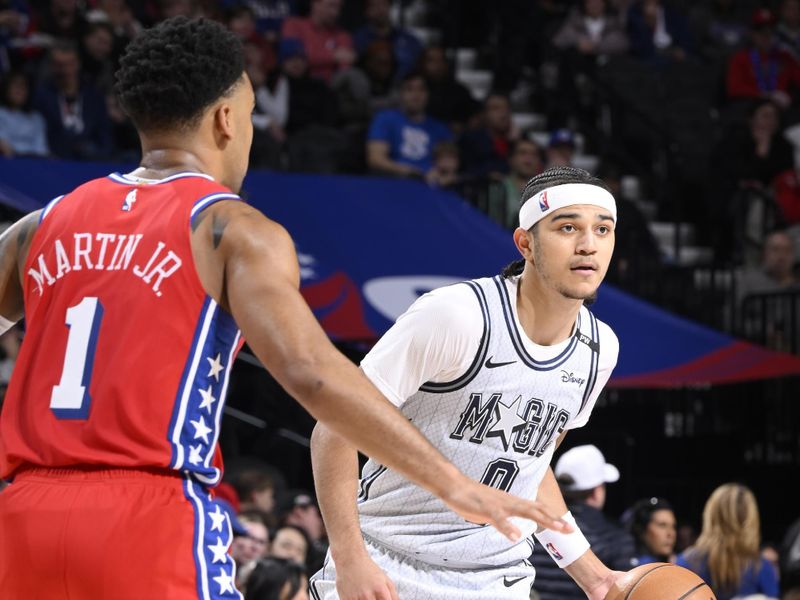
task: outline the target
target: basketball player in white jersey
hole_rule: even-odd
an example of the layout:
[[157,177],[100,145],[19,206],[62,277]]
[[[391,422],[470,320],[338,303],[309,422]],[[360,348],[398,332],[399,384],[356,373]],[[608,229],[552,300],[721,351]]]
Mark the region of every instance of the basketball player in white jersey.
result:
[[[550,467],[553,452],[568,430],[584,426],[617,361],[618,340],[609,327],[595,318],[583,304],[593,298],[607,270],[613,251],[617,204],[603,183],[580,169],[557,167],[532,178],[523,193],[519,225],[513,237],[523,259],[507,267],[501,276],[470,281],[441,288],[419,298],[360,363],[365,374],[445,456],[472,478],[522,497],[543,501],[573,524]],[[620,573],[608,569],[596,558],[579,529],[567,534],[540,529],[533,521],[515,520],[524,537],[513,543],[488,527],[460,519],[433,495],[372,460],[365,465],[359,486],[357,452],[342,439],[320,424],[312,437],[312,455],[318,497],[329,535],[330,549],[324,568],[311,578],[310,591],[314,600],[528,599],[535,572],[528,560],[536,538],[593,600],[601,600]]]

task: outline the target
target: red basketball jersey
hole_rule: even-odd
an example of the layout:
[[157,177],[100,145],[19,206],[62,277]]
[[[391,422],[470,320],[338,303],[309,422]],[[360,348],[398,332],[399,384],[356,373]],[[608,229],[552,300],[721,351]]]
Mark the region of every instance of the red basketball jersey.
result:
[[240,333],[232,317],[205,293],[195,268],[190,241],[192,218],[212,203],[239,197],[204,174],[181,173],[156,182],[145,182],[117,174],[88,182],[44,208],[25,263],[24,284],[26,331],[0,419],[0,476],[7,477],[25,465],[60,467],[79,464],[107,465],[111,467],[167,467],[192,473],[199,481],[213,486],[221,478],[221,463],[216,449],[231,364],[240,345]]

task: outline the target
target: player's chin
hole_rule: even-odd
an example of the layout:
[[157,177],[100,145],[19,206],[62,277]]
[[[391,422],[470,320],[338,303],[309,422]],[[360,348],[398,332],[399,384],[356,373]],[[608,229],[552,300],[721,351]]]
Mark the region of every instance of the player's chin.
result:
[[562,295],[569,299],[580,300],[591,302],[595,301],[597,296],[598,284],[591,284],[587,282],[583,284],[569,287],[562,290]]

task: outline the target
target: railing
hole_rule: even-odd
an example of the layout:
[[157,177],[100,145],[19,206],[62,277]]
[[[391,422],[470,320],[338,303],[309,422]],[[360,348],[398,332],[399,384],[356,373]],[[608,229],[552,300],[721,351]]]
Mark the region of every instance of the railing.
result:
[[753,294],[744,297],[739,318],[739,324],[738,329],[741,336],[749,340],[776,350],[800,354],[800,289],[796,290]]

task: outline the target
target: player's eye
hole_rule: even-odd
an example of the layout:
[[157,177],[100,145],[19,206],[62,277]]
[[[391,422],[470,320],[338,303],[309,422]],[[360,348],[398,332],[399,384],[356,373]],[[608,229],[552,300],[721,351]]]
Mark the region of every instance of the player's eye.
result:
[[597,228],[598,233],[601,235],[605,235],[609,233],[610,229],[607,225],[602,225]]
[[566,233],[570,233],[575,231],[575,227],[574,226],[570,224],[565,224],[567,225],[563,225],[560,229]]

